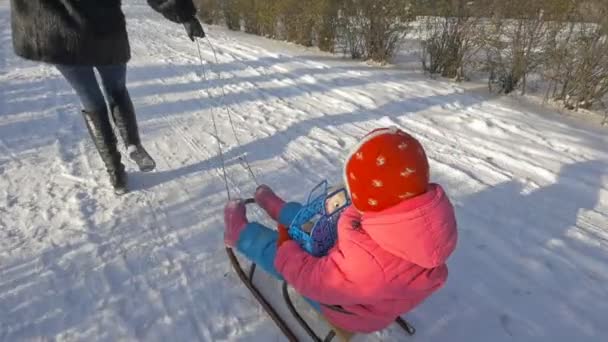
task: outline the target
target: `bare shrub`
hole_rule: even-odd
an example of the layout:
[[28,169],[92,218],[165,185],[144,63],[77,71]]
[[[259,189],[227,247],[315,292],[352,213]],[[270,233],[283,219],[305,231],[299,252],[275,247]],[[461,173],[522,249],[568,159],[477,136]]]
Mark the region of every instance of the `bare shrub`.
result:
[[201,21],[209,25],[215,24],[221,22],[223,15],[220,6],[219,0],[198,0],[196,4],[201,10],[198,11],[198,15]]
[[352,58],[362,58],[382,62],[389,61],[394,54],[400,40],[409,31],[409,23],[413,16],[409,2],[402,0],[385,0],[377,1],[355,0],[348,0],[343,2],[340,14],[339,24],[345,48],[349,51]]
[[338,18],[339,0],[315,0],[315,11],[318,15],[315,22],[315,28],[314,28],[316,39],[316,43],[321,51],[335,52],[338,24]]
[[[338,21],[339,33],[341,44],[345,54],[349,54],[352,59],[362,59],[365,55],[365,48],[364,33],[365,21],[363,17],[358,15],[353,10],[345,11],[343,7],[342,15]],[[354,13],[348,13],[352,11]]]
[[454,78],[458,81],[465,79],[465,66],[473,62],[473,57],[480,49],[482,39],[479,32],[481,19],[473,16],[471,10],[465,0],[444,0],[436,4],[434,15],[423,18],[423,23],[420,27],[422,39],[422,65],[424,70],[432,74],[439,74],[443,77]]
[[506,2],[497,1],[496,6],[497,14],[492,20],[486,41],[487,59],[487,65],[490,71],[489,85],[491,91],[508,94],[520,86],[522,95],[526,93],[527,74],[537,70],[543,61],[543,49],[546,45],[546,40],[548,36],[548,27],[545,22],[544,11],[541,7],[541,3],[519,0]]
[[314,0],[285,0],[281,1],[277,1],[278,10],[281,24],[284,31],[283,36],[289,41],[306,46],[312,46],[314,38],[313,30],[317,13],[314,7]]
[[272,1],[262,0],[255,0],[255,13],[257,18],[258,30],[258,34],[264,36],[272,38],[276,38],[276,27],[278,20],[278,10],[277,3]]
[[275,38],[277,19],[277,8],[275,2],[263,0],[238,0],[238,4],[239,12],[243,21],[243,24],[245,32]]
[[239,0],[223,0],[220,5],[226,26],[231,30],[235,30],[236,31],[241,30],[241,19],[239,9]]
[[570,109],[576,109],[580,108],[589,109],[605,97],[608,93],[608,45],[607,36],[598,29],[582,29],[571,43],[574,53],[566,55],[566,58],[569,62],[562,67],[561,79],[560,81],[562,90],[556,98],[563,101],[564,105]]
[[237,5],[239,14],[243,21],[243,27],[245,32],[255,34],[260,34],[260,31],[258,23],[258,16],[256,12],[256,0],[239,0]]
[[545,76],[550,82],[546,97],[562,102],[565,107],[572,110],[598,108],[605,109],[605,101],[608,96],[608,18],[608,4],[590,3],[591,9],[572,2],[569,13],[575,13],[577,17],[590,21],[585,23],[572,21],[572,17],[567,17],[567,21],[563,21],[555,25],[551,37],[551,42],[546,48],[547,62]]

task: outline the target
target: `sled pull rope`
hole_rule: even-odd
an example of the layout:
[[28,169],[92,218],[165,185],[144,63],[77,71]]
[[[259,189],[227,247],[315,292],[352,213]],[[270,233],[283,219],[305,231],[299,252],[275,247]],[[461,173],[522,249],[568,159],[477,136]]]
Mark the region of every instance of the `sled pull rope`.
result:
[[[220,102],[227,114],[232,132],[235,139],[238,147],[242,149],[242,145],[236,131],[234,121],[231,114],[232,110],[226,105],[224,101],[226,97],[226,93],[224,85],[220,83],[220,88],[222,92],[222,97],[220,98]],[[247,159],[247,155],[245,153],[244,156],[238,158],[243,161],[245,167],[254,181],[257,187],[260,185],[254,173],[250,164]],[[215,65],[219,64],[219,61],[217,57],[217,53],[215,47],[207,36],[205,38],[214,55]],[[217,70],[218,79],[221,81],[222,79],[221,74],[221,70]],[[202,56],[200,53],[200,47],[199,49],[199,56],[202,61]]]
[[[221,146],[221,142],[219,138],[219,131],[217,127],[217,123],[215,117],[215,108],[212,108],[212,118],[215,137],[217,142],[222,164],[222,171],[227,193],[228,193],[228,199],[231,199],[225,162],[226,162]],[[225,104],[224,100],[226,97],[226,93],[224,85],[220,84],[220,88],[222,95],[219,100],[219,104],[225,111],[228,117],[232,133],[236,141],[238,148],[243,149],[235,127],[231,109]],[[245,153],[245,155],[238,157],[242,164],[249,174],[256,185],[256,187],[260,185]],[[206,82],[209,82],[209,78],[204,64],[201,50],[198,38],[196,41],[200,64],[203,72],[203,76]],[[214,55],[215,65],[219,64],[215,47],[211,42],[208,37],[205,38]],[[222,80],[221,71],[217,70],[216,72],[220,81]],[[208,89],[207,92],[209,97],[215,100],[215,97],[211,95],[211,90]]]
[[[216,140],[218,148],[219,155],[221,160],[222,176],[224,182],[226,193],[228,200],[231,200],[231,196],[225,162],[225,159],[221,145],[221,142],[219,138],[219,133],[215,117],[215,109],[213,106],[211,109],[211,115],[214,131],[214,136]],[[197,38],[196,43],[197,47],[199,56],[199,60],[202,70],[204,79],[208,83],[207,71],[204,65],[199,42]],[[208,97],[213,98],[211,91],[207,88]]]

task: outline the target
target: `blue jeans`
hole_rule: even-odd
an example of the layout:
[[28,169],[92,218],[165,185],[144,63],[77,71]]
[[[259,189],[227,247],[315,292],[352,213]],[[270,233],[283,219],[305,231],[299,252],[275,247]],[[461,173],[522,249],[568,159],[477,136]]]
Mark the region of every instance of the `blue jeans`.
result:
[[108,103],[114,103],[113,95],[126,92],[126,65],[114,65],[93,67],[89,66],[55,65],[59,71],[70,84],[80,99],[84,110],[91,112],[100,112],[107,111],[106,100],[96,78],[94,70],[97,69],[101,79],[103,88],[108,99]]
[[[54,65],[72,87],[78,96],[85,112],[95,115],[104,122],[111,117],[119,132],[125,145],[140,145],[140,139],[134,110],[132,102],[126,86],[126,64],[119,65],[97,66],[63,65]],[[98,82],[95,75],[95,68],[101,79],[101,88]],[[108,113],[108,105],[110,109]]]

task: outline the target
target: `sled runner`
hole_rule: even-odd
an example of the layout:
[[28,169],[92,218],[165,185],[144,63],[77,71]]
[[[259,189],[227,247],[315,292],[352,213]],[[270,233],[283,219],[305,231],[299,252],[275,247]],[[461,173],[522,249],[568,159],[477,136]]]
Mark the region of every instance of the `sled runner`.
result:
[[[337,222],[340,214],[350,203],[345,189],[328,190],[327,181],[323,181],[312,190],[306,203],[298,213],[288,229],[289,236],[300,245],[305,251],[315,256],[324,256],[333,246],[337,238]],[[252,264],[247,274],[240,264],[236,256],[231,248],[227,248],[227,252],[235,272],[278,327],[290,341],[300,341],[294,333],[256,287],[253,282],[257,264]],[[284,281],[282,285],[282,296],[290,312],[313,341],[317,342],[328,341],[333,341],[338,334],[345,334],[339,329],[332,329],[325,338],[321,338],[299,314],[290,297],[288,289],[289,285]],[[400,317],[395,322],[409,335],[415,334],[415,328]],[[320,304],[331,309],[341,311],[347,314],[352,314],[340,308],[342,307]],[[246,199],[245,204],[255,204],[255,199]],[[285,226],[278,229],[287,229]]]

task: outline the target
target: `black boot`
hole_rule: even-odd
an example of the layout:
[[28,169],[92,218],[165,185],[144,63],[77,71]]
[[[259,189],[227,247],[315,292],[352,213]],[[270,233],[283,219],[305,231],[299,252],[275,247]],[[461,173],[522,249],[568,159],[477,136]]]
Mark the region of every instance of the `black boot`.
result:
[[124,166],[121,161],[121,156],[117,148],[117,140],[112,129],[109,119],[106,113],[94,113],[82,111],[88,129],[94,143],[106,167],[112,185],[116,194],[121,195],[127,192],[127,177]]
[[128,92],[126,89],[122,89],[114,93],[109,97],[110,107],[112,118],[116,127],[117,128],[125,146],[126,147],[133,145],[141,145],[136,116],[132,102]]
[[115,194],[118,195],[122,195],[127,193],[128,191],[128,177],[123,166],[122,171],[116,171],[109,174],[111,183],[114,189]]
[[133,160],[138,166],[141,172],[147,172],[151,171],[155,169],[155,162],[145,149],[144,149],[142,145],[130,145],[128,148],[128,154],[131,160]]
[[114,123],[117,128],[125,146],[127,148],[130,159],[134,161],[142,172],[147,172],[155,169],[155,162],[141,144],[135,111],[131,100],[127,90],[125,89],[117,94],[112,94],[112,102],[110,105],[112,116]]

